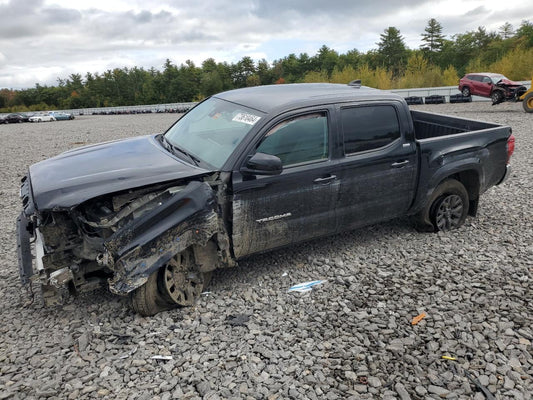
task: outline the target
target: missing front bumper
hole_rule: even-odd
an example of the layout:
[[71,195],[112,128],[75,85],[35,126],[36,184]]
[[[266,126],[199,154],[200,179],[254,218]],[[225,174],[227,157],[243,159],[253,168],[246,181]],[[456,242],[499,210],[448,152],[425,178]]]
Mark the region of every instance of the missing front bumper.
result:
[[32,257],[31,250],[30,239],[31,235],[28,229],[30,222],[23,211],[17,219],[16,223],[17,237],[17,246],[18,262],[21,284],[26,285],[30,283],[30,279],[33,275]]

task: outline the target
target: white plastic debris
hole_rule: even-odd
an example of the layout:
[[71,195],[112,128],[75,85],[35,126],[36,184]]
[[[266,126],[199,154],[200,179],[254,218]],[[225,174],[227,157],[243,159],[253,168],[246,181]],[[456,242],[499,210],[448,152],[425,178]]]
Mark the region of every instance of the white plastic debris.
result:
[[289,288],[288,292],[299,292],[301,293],[311,291],[314,286],[322,284],[327,282],[327,280],[314,280],[316,281],[311,281],[298,284],[293,286]]
[[172,356],[156,355],[155,355],[150,358],[156,360],[169,361],[173,359],[173,357]]
[[134,354],[135,354],[138,348],[137,346],[136,346],[128,352],[118,357],[118,359],[126,359],[130,357]]

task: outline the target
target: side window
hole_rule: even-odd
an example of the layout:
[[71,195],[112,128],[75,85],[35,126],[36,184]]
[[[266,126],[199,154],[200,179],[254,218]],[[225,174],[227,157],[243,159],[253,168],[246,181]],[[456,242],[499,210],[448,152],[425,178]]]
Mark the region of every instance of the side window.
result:
[[341,120],[344,137],[344,146],[345,154],[349,154],[376,149],[387,145],[400,138],[400,130],[397,115],[394,107],[389,105],[379,105],[377,106],[365,106],[341,109]]
[[276,156],[281,159],[283,166],[323,160],[328,158],[328,130],[327,117],[326,113],[313,113],[286,120],[278,124],[268,131],[256,151]]
[[489,77],[485,76],[484,76],[482,80],[483,83],[492,83],[492,81]]

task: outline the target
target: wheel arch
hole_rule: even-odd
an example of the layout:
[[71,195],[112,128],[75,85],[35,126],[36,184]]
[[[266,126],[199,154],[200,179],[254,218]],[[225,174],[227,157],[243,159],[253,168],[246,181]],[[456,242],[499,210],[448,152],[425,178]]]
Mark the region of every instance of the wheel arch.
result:
[[[109,282],[110,290],[117,294],[126,294],[143,285],[151,274],[167,263],[175,255],[192,246],[206,246],[219,232],[219,217],[216,211],[213,191],[208,184],[193,181],[185,188],[165,203],[143,215],[114,233],[104,244],[106,248],[103,261],[115,274]],[[217,248],[214,241],[209,248]],[[213,259],[209,256],[208,261]]]
[[479,198],[480,192],[480,177],[479,172],[473,169],[469,169],[452,175],[445,179],[454,179],[460,182],[465,188],[468,194],[469,202],[469,210],[468,214],[472,216],[476,216],[477,212]]
[[462,183],[465,188],[466,189],[470,199],[475,199],[479,198],[482,179],[482,170],[478,158],[471,158],[466,165],[464,160],[454,164],[450,164],[444,168],[437,170],[430,181],[428,187],[429,188],[427,198],[431,197],[433,191],[447,179],[454,179]]
[[196,243],[192,245],[193,254],[195,263],[197,266],[199,271],[203,273],[210,272],[220,267],[221,263],[221,258],[219,254],[219,246],[215,235],[205,243]]

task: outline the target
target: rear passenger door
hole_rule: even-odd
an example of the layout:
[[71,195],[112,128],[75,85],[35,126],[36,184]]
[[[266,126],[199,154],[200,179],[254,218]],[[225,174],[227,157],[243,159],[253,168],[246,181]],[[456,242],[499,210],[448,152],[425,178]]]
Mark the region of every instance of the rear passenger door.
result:
[[[340,180],[339,196],[337,204],[337,218],[339,230],[346,230],[400,216],[407,211],[414,196],[417,162],[416,146],[413,138],[407,140],[400,126],[409,126],[405,115],[399,112],[403,109],[401,104],[366,104],[364,105],[343,105],[338,107],[339,119],[339,140],[342,144],[342,157],[339,165],[338,176]],[[404,121],[399,119],[402,114]]]

